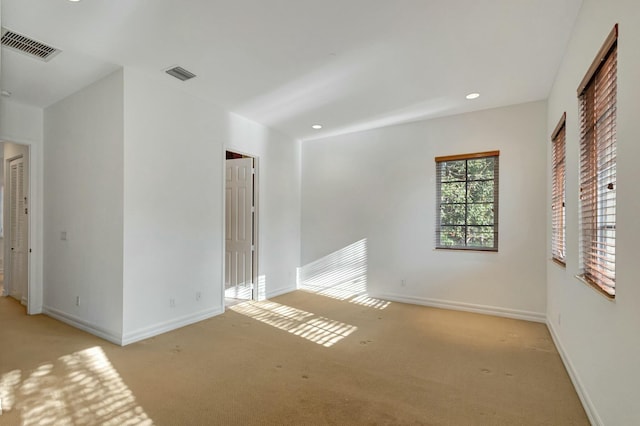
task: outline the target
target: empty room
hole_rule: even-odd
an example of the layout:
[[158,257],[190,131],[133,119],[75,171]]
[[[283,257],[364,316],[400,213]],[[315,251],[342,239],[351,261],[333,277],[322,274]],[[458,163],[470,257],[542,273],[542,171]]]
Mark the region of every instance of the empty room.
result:
[[640,155],[640,2],[625,0],[328,0],[323,2],[303,0],[0,0],[2,35],[0,92],[0,424],[5,425],[326,425],[640,425],[640,249],[640,199],[636,185]]

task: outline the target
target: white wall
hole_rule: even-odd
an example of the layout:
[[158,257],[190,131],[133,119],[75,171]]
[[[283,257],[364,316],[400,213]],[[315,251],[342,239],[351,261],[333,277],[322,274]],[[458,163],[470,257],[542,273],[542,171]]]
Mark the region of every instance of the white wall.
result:
[[20,143],[41,143],[43,138],[43,110],[38,108],[17,103],[5,98],[0,98],[0,134],[2,139]]
[[[222,312],[223,190],[224,149],[233,149],[258,157],[260,169],[260,256],[259,273],[266,285],[267,296],[295,289],[295,269],[299,262],[300,196],[299,172],[300,164],[299,143],[250,121],[186,94],[169,77],[148,75],[134,69],[125,69],[117,72],[47,108],[45,112],[45,230],[45,313],[118,343],[130,343]],[[67,241],[61,240],[61,232],[67,232]]]
[[[45,231],[44,240],[45,312],[80,327],[85,327],[108,339],[119,343],[122,333],[123,223],[123,72],[120,70],[45,109],[44,120],[45,149],[44,154],[44,193]],[[61,232],[67,232],[67,239],[62,241]]]
[[[267,294],[295,289],[295,271],[299,258],[299,144],[258,125],[184,93],[180,89],[181,83],[163,75],[149,75],[127,67],[125,74],[124,289],[124,342],[128,343],[220,313],[223,309],[222,288],[223,220],[223,197],[224,149],[233,149],[259,157],[260,189],[260,254],[259,275],[266,276]],[[196,300],[196,292],[201,292],[201,300]],[[169,306],[172,298],[176,307]]]
[[[295,269],[299,262],[300,196],[299,174],[300,162],[299,143],[250,121],[186,94],[169,77],[148,75],[134,69],[125,69],[109,76],[46,109],[44,122],[46,195],[45,200],[45,270],[46,274],[45,313],[118,343],[129,343],[223,312],[222,252],[223,248],[223,197],[224,149],[235,149],[260,158],[260,255],[259,274],[265,282],[267,296],[295,289]],[[67,241],[61,239],[61,232],[67,232]]]
[[[637,76],[640,65],[640,3],[635,1],[615,0],[607,1],[585,0],[548,102],[547,137],[548,165],[551,161],[551,146],[549,136],[563,112],[567,111],[567,176],[566,181],[567,265],[565,269],[547,260],[548,294],[548,319],[550,327],[593,423],[607,425],[623,425],[640,424],[639,386],[640,380],[640,339],[637,334],[640,323],[640,297],[638,251],[640,236],[638,181],[640,177],[637,164],[640,160],[640,121],[637,114],[640,109],[640,84]],[[578,235],[579,114],[576,90],[599,49],[616,22],[620,28],[618,53],[617,190],[616,299],[613,303],[574,277],[579,272]],[[548,172],[547,222],[548,250],[550,246],[550,192],[551,178]]]
[[[221,312],[221,207],[220,166],[222,162],[219,113],[202,101],[184,94],[165,82],[131,69],[125,69],[125,190],[124,215],[125,219],[124,256],[124,338],[127,342],[163,331],[167,324],[179,321],[189,322]],[[196,302],[196,292],[201,292],[202,298]],[[175,300],[175,308],[170,307],[170,298]]]
[[[19,144],[28,148],[30,160],[29,179],[30,192],[29,239],[29,245],[32,251],[29,260],[29,298],[27,308],[28,314],[36,314],[42,312],[43,296],[43,286],[42,282],[43,270],[43,211],[42,207],[43,197],[42,193],[43,181],[43,157],[42,153],[43,145],[43,109],[17,103],[3,97],[0,101],[0,141],[6,141],[4,150],[10,150],[4,153],[4,159],[11,158],[18,149],[26,149],[10,143]],[[9,224],[5,221],[5,227]],[[8,259],[4,259],[5,265]]]
[[[546,190],[545,185],[545,131],[546,109],[543,101],[391,127],[302,143],[302,264],[311,262],[362,239],[367,238],[368,262],[367,283],[369,294],[396,300],[481,311],[539,320],[545,319],[545,235],[539,231],[545,227]],[[478,152],[500,149],[499,226],[499,253],[434,250],[435,204],[435,156]]]

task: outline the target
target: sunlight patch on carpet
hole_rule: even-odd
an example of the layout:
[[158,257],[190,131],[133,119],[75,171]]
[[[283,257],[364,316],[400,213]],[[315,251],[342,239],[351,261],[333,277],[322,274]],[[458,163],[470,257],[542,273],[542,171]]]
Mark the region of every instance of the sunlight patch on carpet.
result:
[[312,313],[270,301],[248,302],[233,306],[230,309],[238,313],[285,331],[325,347],[329,347],[356,331],[358,327],[316,315]]
[[0,378],[0,396],[5,414],[11,410],[18,410],[23,425],[98,424],[107,425],[129,425],[144,426],[154,424],[141,407],[137,405],[133,394],[123,381],[108,359],[102,348],[97,346],[60,357],[56,362],[41,365],[28,375],[16,370],[3,374]]
[[310,263],[298,268],[297,285],[298,289],[368,307],[379,309],[385,309],[391,302],[371,297],[367,294],[367,239],[365,238]]
[[377,309],[384,309],[389,306],[391,302],[385,300],[369,297],[366,293],[355,297],[349,300],[349,302],[363,306],[369,307]]

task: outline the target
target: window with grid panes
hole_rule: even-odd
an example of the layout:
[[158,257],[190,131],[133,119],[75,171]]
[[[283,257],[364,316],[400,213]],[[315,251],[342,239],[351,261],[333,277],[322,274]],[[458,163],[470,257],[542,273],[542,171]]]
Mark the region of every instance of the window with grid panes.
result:
[[436,193],[437,200],[436,248],[443,249],[498,251],[498,206],[499,150],[481,153],[436,157]]
[[617,24],[601,49],[578,89],[578,95],[580,107],[580,226],[580,245],[581,277],[610,298],[615,298],[616,182],[616,110],[617,74],[617,49],[618,29]]

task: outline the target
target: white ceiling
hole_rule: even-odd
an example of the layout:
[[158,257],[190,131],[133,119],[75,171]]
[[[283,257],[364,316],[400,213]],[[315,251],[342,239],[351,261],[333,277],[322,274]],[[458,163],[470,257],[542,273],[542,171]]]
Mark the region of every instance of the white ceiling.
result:
[[[64,0],[2,0],[2,26],[63,50],[47,64],[3,48],[1,88],[12,92],[12,100],[44,108],[123,65],[157,73],[178,64],[199,76],[183,83],[168,76],[179,88],[296,138],[309,139],[426,118],[543,99],[548,96],[582,0],[177,0],[85,0],[75,3]],[[473,102],[465,99],[466,93],[477,91],[483,96]],[[315,122],[325,125],[321,131],[310,129]]]

